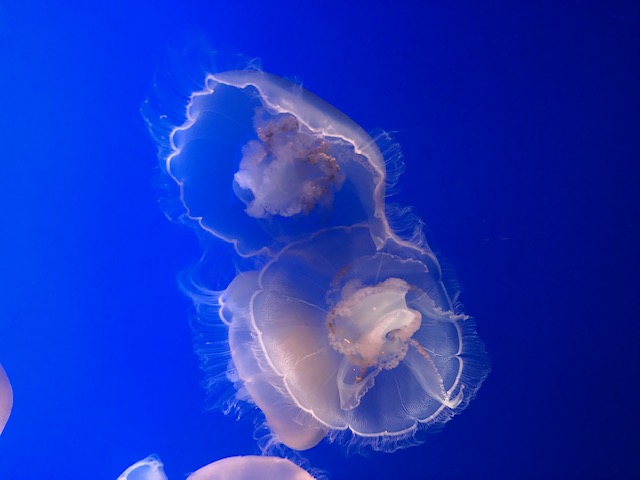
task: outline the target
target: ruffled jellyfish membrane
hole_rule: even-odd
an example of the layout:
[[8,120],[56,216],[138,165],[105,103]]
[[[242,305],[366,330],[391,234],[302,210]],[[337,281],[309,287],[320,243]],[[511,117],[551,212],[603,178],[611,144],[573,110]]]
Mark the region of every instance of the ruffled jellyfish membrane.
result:
[[248,398],[262,410],[274,435],[288,447],[299,450],[311,448],[327,435],[350,431],[354,440],[380,450],[391,451],[406,444],[421,426],[444,423],[468,404],[487,374],[488,363],[471,319],[458,311],[445,290],[436,258],[430,251],[390,239],[382,248],[376,248],[367,226],[328,229],[286,247],[260,271],[240,273],[220,296],[220,316],[229,327],[229,341],[233,363],[228,377],[237,379],[238,398]]
[[[283,458],[267,456],[237,456],[223,459],[204,466],[188,476],[188,480],[249,480],[266,479],[289,480],[315,480],[310,474],[292,462]],[[156,455],[151,455],[137,462],[131,466],[120,475],[117,480],[167,480],[162,463]]]
[[10,382],[1,364],[0,366],[0,434],[2,433],[10,415],[13,403],[13,394]]
[[[180,198],[188,217],[196,221],[205,231],[234,244],[239,254],[248,256],[264,249],[276,251],[283,245],[329,226],[349,226],[363,222],[369,223],[374,242],[381,244],[387,231],[384,209],[385,181],[385,161],[375,141],[359,126],[341,112],[298,85],[256,69],[248,69],[208,74],[202,90],[191,94],[186,110],[186,122],[172,129],[170,135],[158,138],[164,168],[180,187]],[[156,124],[149,120],[151,130]]]

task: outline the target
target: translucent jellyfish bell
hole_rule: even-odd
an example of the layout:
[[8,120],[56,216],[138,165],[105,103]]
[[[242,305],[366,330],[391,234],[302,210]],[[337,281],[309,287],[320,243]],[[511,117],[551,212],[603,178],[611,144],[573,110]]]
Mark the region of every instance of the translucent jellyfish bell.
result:
[[0,434],[1,434],[7,422],[11,412],[13,403],[13,392],[8,378],[1,364],[0,367]]
[[249,69],[208,74],[203,89],[192,94],[186,110],[187,121],[171,131],[165,164],[166,170],[180,187],[181,199],[189,217],[197,221],[203,229],[233,244],[242,256],[251,255],[266,247],[276,250],[288,242],[299,239],[322,228],[368,222],[376,244],[382,244],[387,230],[384,212],[385,166],[383,157],[374,140],[352,120],[300,86],[260,70]]
[[[267,456],[237,456],[223,459],[204,466],[188,476],[188,480],[246,480],[267,479],[290,480],[315,480],[310,474],[292,462],[283,458]],[[167,480],[162,463],[156,455],[151,455],[127,468],[116,480]]]
[[438,263],[430,251],[390,239],[378,250],[366,226],[327,229],[285,248],[259,272],[247,272],[238,276],[220,297],[220,316],[229,327],[229,340],[233,362],[231,377],[239,377],[241,387],[263,412],[272,431],[287,446],[300,450],[311,448],[325,436],[348,430],[361,442],[382,450],[393,450],[415,434],[420,425],[443,423],[464,408],[476,392],[487,373],[486,357],[471,320],[456,311],[442,283]]

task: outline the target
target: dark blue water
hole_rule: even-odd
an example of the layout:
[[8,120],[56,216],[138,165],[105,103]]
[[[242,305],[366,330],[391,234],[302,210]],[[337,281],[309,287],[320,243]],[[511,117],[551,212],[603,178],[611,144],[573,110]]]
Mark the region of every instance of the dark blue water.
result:
[[138,111],[167,52],[193,38],[206,38],[215,48],[260,57],[267,71],[298,80],[368,129],[382,128],[393,133],[404,149],[406,167],[397,201],[415,206],[427,225],[427,238],[446,264],[454,264],[466,310],[474,316],[492,361],[492,372],[468,409],[422,445],[391,454],[346,457],[338,445],[323,443],[306,454],[311,465],[329,472],[330,478],[603,478],[640,476],[637,464],[638,390],[640,196],[638,192],[640,142],[640,9],[635,2],[538,2],[530,7],[508,3],[447,2],[398,7],[380,1],[345,5],[341,2],[112,2],[65,4],[6,2],[0,7],[0,143],[3,159],[0,252],[0,359],[14,386],[14,410],[0,441],[0,479],[113,479],[131,463],[155,451],[163,460],[170,478],[177,479],[211,461],[231,455],[257,453],[252,421],[206,411],[188,321],[190,302],[178,291],[177,274],[197,260],[200,248],[192,230],[168,222],[158,205],[160,191],[155,148]]

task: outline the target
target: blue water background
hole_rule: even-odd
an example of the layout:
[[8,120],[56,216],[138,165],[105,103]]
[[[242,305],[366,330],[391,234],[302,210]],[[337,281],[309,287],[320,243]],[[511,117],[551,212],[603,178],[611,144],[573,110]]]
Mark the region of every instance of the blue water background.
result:
[[157,160],[139,110],[167,53],[194,38],[206,37],[215,48],[260,57],[267,71],[298,80],[368,129],[385,128],[402,144],[407,168],[396,201],[417,207],[432,245],[454,269],[463,287],[462,303],[475,318],[492,360],[493,371],[467,410],[420,446],[391,454],[344,457],[339,445],[324,443],[306,454],[312,466],[326,470],[332,479],[371,478],[417,479],[640,478],[638,392],[640,196],[640,6],[634,1],[446,2],[319,2],[197,1],[21,2],[9,0],[0,4],[0,203],[0,359],[14,384],[15,408],[0,442],[0,480],[114,479],[126,466],[154,451],[160,455],[172,480],[223,456],[257,453],[252,421],[206,411],[188,323],[190,302],[178,291],[177,274],[197,260],[200,248],[192,230],[168,222],[158,205]]

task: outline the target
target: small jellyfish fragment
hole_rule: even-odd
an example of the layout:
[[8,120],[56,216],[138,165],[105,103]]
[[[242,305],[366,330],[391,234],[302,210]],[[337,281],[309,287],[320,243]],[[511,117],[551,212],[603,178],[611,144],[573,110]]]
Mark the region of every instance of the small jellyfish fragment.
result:
[[[187,477],[188,480],[253,480],[266,479],[289,480],[314,480],[313,476],[297,465],[287,459],[270,456],[236,456],[218,460],[199,469]],[[167,480],[162,463],[157,455],[151,455],[127,468],[116,480]]]
[[167,480],[167,477],[165,473],[163,464],[158,456],[154,454],[152,454],[128,467],[116,480]]
[[195,220],[206,231],[233,244],[242,256],[252,255],[264,248],[277,249],[282,245],[316,231],[319,227],[346,226],[368,221],[373,235],[377,238],[385,233],[384,197],[385,163],[376,142],[360,127],[345,115],[300,86],[259,70],[249,69],[207,74],[203,89],[192,94],[186,109],[186,122],[172,130],[168,144],[160,148],[170,152],[164,160],[164,168],[180,187],[181,200],[189,218]]
[[11,385],[4,369],[0,363],[0,434],[2,433],[10,415],[13,404],[13,393]]

